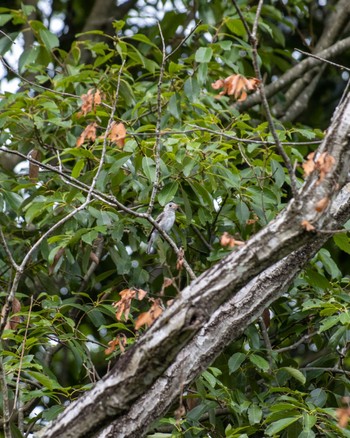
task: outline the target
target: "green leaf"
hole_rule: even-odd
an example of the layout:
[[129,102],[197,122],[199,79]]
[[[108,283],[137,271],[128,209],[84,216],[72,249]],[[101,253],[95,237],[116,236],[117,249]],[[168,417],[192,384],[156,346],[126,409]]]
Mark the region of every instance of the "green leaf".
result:
[[237,352],[231,356],[228,362],[229,372],[229,374],[231,374],[237,370],[245,360],[246,356],[244,353]]
[[262,411],[260,407],[254,404],[250,406],[248,410],[248,416],[249,422],[251,425],[256,424],[260,422],[262,417]]
[[242,37],[247,35],[247,33],[241,20],[237,18],[230,18],[225,20],[225,23],[231,32],[234,34]]
[[201,63],[208,63],[211,59],[213,54],[213,50],[211,48],[207,47],[202,47],[198,49],[197,50],[195,56],[195,61]]
[[348,254],[350,254],[350,244],[348,235],[345,233],[336,233],[333,237],[334,242],[340,249]]
[[55,380],[56,379],[50,378],[42,373],[41,373],[34,371],[26,371],[27,373],[28,374],[36,380],[42,385],[49,390],[60,389],[63,387]]
[[304,384],[306,383],[306,378],[303,373],[296,369],[291,367],[282,367],[281,370],[285,370],[286,371],[293,377],[301,383]]
[[298,417],[293,417],[281,419],[276,421],[268,426],[265,432],[267,436],[272,436],[279,432],[283,430],[300,419],[302,417],[300,416],[296,416]]
[[237,218],[241,226],[241,227],[245,227],[249,218],[250,214],[248,207],[243,201],[239,200],[236,206],[236,210],[235,208]]
[[81,172],[84,168],[85,164],[85,162],[82,158],[75,163],[75,164],[72,170],[72,176],[73,178],[77,178],[80,176]]
[[28,65],[32,64],[36,61],[38,54],[38,48],[39,47],[35,46],[31,48],[24,50],[21,55],[18,61],[18,68],[20,73],[22,73],[25,71],[25,67]]
[[156,165],[153,159],[149,157],[143,157],[142,162],[142,168],[144,173],[148,179],[152,182],[154,182],[155,178],[155,169]]
[[334,326],[339,323],[340,319],[340,315],[333,315],[335,316],[330,316],[322,320],[319,331],[320,333],[324,331],[328,330]]
[[59,46],[59,41],[58,37],[48,30],[46,29],[40,29],[39,32],[39,34],[43,42],[43,43],[48,51],[51,52],[52,49]]
[[265,372],[269,370],[270,368],[269,363],[262,357],[256,354],[252,354],[248,357],[252,364],[253,364],[263,371]]
[[159,193],[158,196],[158,200],[160,205],[163,206],[167,204],[168,202],[172,201],[178,190],[178,183],[176,182],[172,182],[167,184],[166,184]]

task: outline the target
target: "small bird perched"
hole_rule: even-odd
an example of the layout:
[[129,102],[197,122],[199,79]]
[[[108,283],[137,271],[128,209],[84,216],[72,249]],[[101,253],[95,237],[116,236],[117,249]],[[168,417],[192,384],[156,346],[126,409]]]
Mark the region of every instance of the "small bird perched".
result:
[[[176,211],[179,206],[173,202],[169,202],[164,208],[163,212],[156,218],[156,222],[158,223],[162,230],[168,233],[172,228],[175,222]],[[148,254],[152,254],[156,252],[155,251],[154,244],[158,237],[159,237],[159,233],[157,229],[153,228],[150,234],[148,242],[147,251]]]

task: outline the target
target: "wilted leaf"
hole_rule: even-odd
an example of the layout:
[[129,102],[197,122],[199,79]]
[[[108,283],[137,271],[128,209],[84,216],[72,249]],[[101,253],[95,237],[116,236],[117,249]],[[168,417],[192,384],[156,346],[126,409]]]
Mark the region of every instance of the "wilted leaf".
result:
[[315,227],[308,221],[307,220],[303,220],[302,222],[301,220],[301,226],[307,231],[315,231]]
[[232,248],[235,246],[241,246],[245,244],[245,242],[237,240],[231,235],[227,232],[224,232],[220,239],[220,244],[225,247],[226,246],[230,246],[228,247]]
[[[39,172],[39,167],[38,165],[31,162],[29,162],[29,177],[31,180],[35,180],[38,178]],[[29,152],[28,157],[33,159],[37,161],[40,161],[41,157],[40,151],[35,149],[34,149]]]
[[115,339],[108,342],[108,347],[109,348],[105,349],[105,354],[108,355],[114,352],[117,346],[119,345],[119,346],[121,353],[124,353],[126,344],[127,344],[127,339],[125,335],[126,334],[119,334]]
[[116,319],[120,321],[124,312],[125,320],[127,320],[130,312],[131,303],[132,299],[136,299],[141,300],[147,295],[147,292],[141,289],[125,289],[118,294],[121,296],[121,300],[112,304],[117,309],[116,315]]
[[179,252],[177,256],[177,260],[176,269],[180,271],[182,269],[184,261],[184,252],[183,248],[180,248]]
[[247,97],[247,91],[251,91],[256,89],[261,82],[256,78],[251,78],[249,79],[243,76],[238,74],[234,74],[224,79],[224,80],[220,79],[213,83],[212,84],[212,88],[216,90],[223,87],[223,91],[219,92],[219,96],[226,95],[233,95],[235,99],[238,99],[238,101],[244,101]]
[[125,127],[123,123],[119,123],[113,122],[110,131],[108,135],[108,138],[113,142],[120,148],[123,148],[125,144],[126,131]]
[[96,111],[96,106],[100,104],[101,104],[102,98],[101,92],[97,89],[95,93],[93,89],[89,89],[87,93],[88,94],[83,94],[81,97],[82,100],[81,111],[78,115],[82,115],[86,116],[87,113],[93,110]]
[[87,140],[95,141],[96,139],[96,131],[97,123],[95,122],[91,123],[90,123],[81,134],[77,140],[76,145],[76,147],[81,147],[83,143]]
[[[15,330],[20,321],[20,317],[18,316],[13,316],[10,318],[8,318],[6,324],[4,328],[6,330]],[[11,307],[12,313],[16,313],[20,312],[21,308],[21,304],[19,300],[15,297],[12,302],[12,306]],[[1,312],[1,322],[2,322],[5,316],[6,311],[6,307],[4,305]]]
[[153,324],[154,321],[162,314],[163,310],[161,306],[161,301],[158,297],[158,299],[152,299],[153,303],[151,307],[147,312],[141,313],[135,322],[135,330],[137,330],[143,326],[145,325],[148,327]]
[[336,409],[336,414],[338,419],[338,423],[339,427],[344,428],[347,426],[350,416],[350,409],[349,407],[347,408],[340,408]]
[[331,169],[335,163],[334,157],[330,155],[326,152],[324,152],[318,157],[316,161],[314,161],[314,155],[315,157],[314,151],[307,156],[307,161],[302,164],[304,171],[305,176],[309,176],[314,170],[319,170],[319,177],[317,183],[321,183],[327,174]]

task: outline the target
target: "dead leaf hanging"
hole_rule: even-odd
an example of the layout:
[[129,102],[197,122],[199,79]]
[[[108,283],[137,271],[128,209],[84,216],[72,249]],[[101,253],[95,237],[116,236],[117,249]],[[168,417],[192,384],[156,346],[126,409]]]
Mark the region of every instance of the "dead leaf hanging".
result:
[[218,89],[223,88],[223,92],[222,90],[217,97],[224,95],[235,96],[233,97],[239,101],[244,101],[247,97],[247,92],[250,91],[256,90],[260,83],[259,79],[255,78],[247,78],[243,76],[238,74],[234,74],[224,79],[220,79],[215,82],[211,85],[213,89],[217,90]]

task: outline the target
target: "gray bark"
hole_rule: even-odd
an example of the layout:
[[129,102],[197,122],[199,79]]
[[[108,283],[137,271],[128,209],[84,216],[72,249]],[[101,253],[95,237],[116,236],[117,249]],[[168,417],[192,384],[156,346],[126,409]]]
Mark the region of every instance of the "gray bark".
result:
[[[350,217],[350,207],[348,186],[344,187],[350,167],[350,94],[335,112],[332,123],[318,153],[326,152],[334,158],[334,163],[321,181],[318,169],[311,173],[299,193],[298,199],[292,199],[286,208],[277,217],[242,246],[205,272],[181,292],[181,296],[168,308],[154,324],[119,360],[111,372],[98,382],[93,389],[74,402],[51,424],[38,435],[47,438],[63,437],[118,436],[141,436],[147,431],[143,422],[142,430],[131,427],[134,422],[141,424],[137,418],[139,409],[149,410],[150,421],[157,419],[177,396],[182,382],[188,384],[222,351],[226,344],[239,335],[278,295],[276,287],[284,289],[328,237]],[[313,224],[317,230],[331,231],[326,235],[307,231],[300,225],[304,219]],[[330,208],[319,213],[314,206],[324,198],[330,198]],[[120,428],[125,431],[130,430],[129,434],[118,435],[116,431]],[[215,337],[224,339],[215,342]]]

